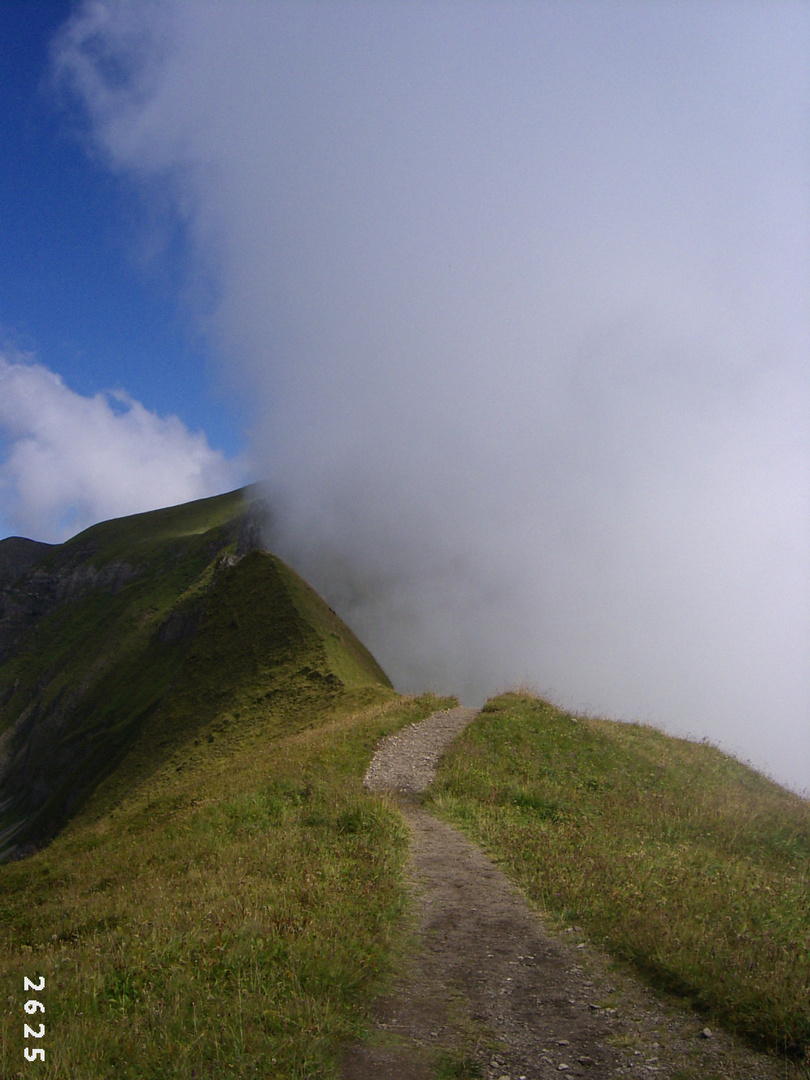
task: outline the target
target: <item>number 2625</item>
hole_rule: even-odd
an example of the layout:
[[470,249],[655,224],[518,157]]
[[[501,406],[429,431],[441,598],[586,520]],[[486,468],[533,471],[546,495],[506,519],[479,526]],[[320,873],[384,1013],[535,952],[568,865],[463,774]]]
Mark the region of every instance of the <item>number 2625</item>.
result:
[[[24,1038],[43,1038],[45,1033],[45,1024],[41,1022],[37,1030],[25,1023],[24,1027]],[[24,1056],[27,1061],[45,1060],[45,1050],[41,1048],[35,1048],[25,1047]],[[44,1004],[32,999],[25,1002],[24,1009],[26,1013],[30,1015],[39,1012],[44,1013],[45,1009]],[[24,981],[24,990],[32,990],[39,991],[44,989],[45,983],[44,975],[36,982],[26,977]]]

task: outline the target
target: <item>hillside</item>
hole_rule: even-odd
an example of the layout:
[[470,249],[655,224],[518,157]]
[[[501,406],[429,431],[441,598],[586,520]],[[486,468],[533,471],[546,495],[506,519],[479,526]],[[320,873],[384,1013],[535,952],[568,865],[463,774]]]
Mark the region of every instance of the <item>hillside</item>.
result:
[[810,1064],[810,804],[712,746],[671,737],[651,727],[574,715],[532,695],[510,693],[491,699],[442,760],[428,805],[482,846],[523,890],[545,922],[589,940],[663,991],[689,1003],[697,1013],[768,1048]]
[[[591,1077],[646,1077],[647,1067],[672,1080],[806,1080],[810,1059],[810,906],[810,805],[708,745],[684,742],[650,728],[573,715],[529,694],[507,693],[489,701],[465,731],[438,748],[430,732],[447,726],[449,699],[400,697],[364,646],[305,582],[261,545],[264,505],[250,489],[98,525],[60,546],[13,538],[0,544],[0,965],[8,1009],[0,1014],[0,1077],[28,1076],[25,1051],[44,1050],[38,1076],[86,1080],[242,1077],[246,1080],[352,1080],[363,1051],[393,1056],[395,1077],[475,1077],[532,1074],[553,1050],[576,1045]],[[415,927],[440,930],[447,976],[417,984],[411,999],[425,1034],[415,1052],[423,1072],[403,1071],[404,1030],[370,1026],[383,994],[418,961]],[[510,939],[505,929],[506,882],[493,891],[494,871],[459,837],[441,849],[438,817],[461,828],[516,884],[551,934],[571,935],[564,970],[528,972],[524,965],[558,946]],[[442,756],[435,782],[408,811],[391,792],[372,791],[363,780],[373,753],[387,734],[396,750],[392,777]],[[647,1004],[636,1014],[620,974],[687,1003],[686,1020],[648,1023]],[[436,892],[410,888],[406,859],[420,854],[418,819],[424,821]],[[44,1035],[26,1035],[24,978],[43,981]],[[519,1040],[486,1004],[492,999],[546,1047],[521,1058]],[[590,952],[611,961],[603,995],[581,965]],[[728,1041],[734,1032],[768,1051],[749,1066]],[[519,995],[517,975],[548,980]],[[469,880],[451,878],[452,847]],[[568,1009],[579,1008],[597,1027],[574,1023]],[[707,1022],[725,1034],[697,1042]],[[435,976],[439,948],[432,938],[427,953]],[[456,932],[471,927],[463,957]],[[539,1001],[547,1029],[533,1019]]]
[[62,545],[44,545],[18,537],[0,541],[0,860],[29,853],[56,834],[104,780],[105,806],[160,767],[172,755],[192,753],[202,740],[212,744],[227,730],[243,735],[255,726],[311,722],[312,715],[348,693],[360,701],[391,685],[371,655],[320,598],[280,560],[261,549],[262,502],[251,488],[216,497],[95,525]]

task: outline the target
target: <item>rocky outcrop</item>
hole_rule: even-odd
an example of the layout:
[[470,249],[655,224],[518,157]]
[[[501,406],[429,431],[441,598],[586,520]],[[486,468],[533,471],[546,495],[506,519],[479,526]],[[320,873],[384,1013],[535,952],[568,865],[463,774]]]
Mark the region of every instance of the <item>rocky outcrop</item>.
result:
[[[0,663],[9,658],[30,629],[62,603],[76,598],[94,589],[116,592],[138,575],[138,569],[126,562],[113,562],[99,568],[81,558],[84,553],[71,553],[70,563],[60,565],[51,559],[33,561],[23,566],[26,551],[19,547],[23,557],[17,559],[15,576],[0,574]],[[47,549],[46,556],[54,549],[50,545],[35,545]],[[32,541],[22,541],[26,544],[37,544]]]
[[[61,604],[75,599],[93,590],[115,593],[128,584],[144,570],[124,560],[113,561],[99,567],[95,566],[93,545],[86,546],[45,544],[22,537],[0,539],[0,664],[9,659],[36,624]],[[236,544],[236,557],[240,558],[254,551],[266,549],[264,537],[268,524],[267,506],[258,500],[233,521],[231,534]],[[161,640],[176,641],[193,632],[193,625],[182,624],[175,617],[163,627]],[[226,538],[220,535],[212,545],[212,556]]]
[[254,551],[267,550],[266,537],[270,522],[270,513],[265,503],[257,501],[241,516],[237,538],[237,556],[241,557]]

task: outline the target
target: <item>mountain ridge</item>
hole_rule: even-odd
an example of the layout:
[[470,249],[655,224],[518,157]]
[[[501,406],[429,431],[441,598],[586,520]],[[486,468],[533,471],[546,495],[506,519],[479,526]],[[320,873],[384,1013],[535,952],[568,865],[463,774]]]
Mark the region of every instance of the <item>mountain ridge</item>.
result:
[[0,540],[0,583],[13,581],[33,563],[38,561],[46,555],[55,545],[53,545],[19,536],[10,536]]
[[[95,789],[128,762],[127,775],[150,771],[243,697],[251,700],[243,721],[252,723],[283,701],[315,704],[352,687],[390,687],[390,682],[365,648],[327,605],[287,566],[263,548],[262,530],[268,511],[254,487],[93,526],[60,545],[31,548],[35,541],[0,544],[0,555],[12,569],[0,578],[0,859],[25,855],[53,837]],[[216,678],[223,663],[228,663],[227,678]]]
[[[389,795],[376,795],[364,782],[375,747],[388,735],[422,767],[424,718],[447,720],[456,699],[398,696],[370,653],[314,590],[262,544],[263,503],[252,489],[105,523],[45,550],[9,544],[31,562],[0,580],[3,614],[21,627],[0,667],[0,856],[0,964],[17,990],[34,974],[47,981],[48,1024],[59,1036],[48,1044],[48,1076],[154,1078],[236,1075],[260,1080],[339,1075],[340,1060],[407,951],[413,910],[404,861],[415,838]],[[650,1052],[681,1078],[802,1078],[810,1031],[807,1002],[808,804],[710,746],[676,739],[654,729],[572,714],[528,693],[510,692],[492,698],[446,751],[419,811],[454,823],[491,854],[551,924],[601,949],[697,1010],[666,1052],[650,1027]],[[432,1002],[421,984],[417,993],[440,1075],[483,1075],[495,1048],[476,1011],[441,1049],[432,1039],[447,1000],[443,984]],[[782,1055],[737,1069],[723,1036],[710,1063],[694,1035],[710,1020]],[[22,1000],[0,1018],[0,1075],[16,1074],[23,1053]],[[500,922],[494,933],[475,931],[468,952],[476,976],[483,941],[506,957],[537,952],[526,943],[510,951]],[[468,910],[478,918],[487,882],[472,879]],[[511,962],[481,984],[515,989]],[[439,877],[447,879],[447,852],[436,852]],[[443,903],[431,907],[430,920],[450,918]],[[591,1051],[588,1068],[597,1076],[600,1054]]]

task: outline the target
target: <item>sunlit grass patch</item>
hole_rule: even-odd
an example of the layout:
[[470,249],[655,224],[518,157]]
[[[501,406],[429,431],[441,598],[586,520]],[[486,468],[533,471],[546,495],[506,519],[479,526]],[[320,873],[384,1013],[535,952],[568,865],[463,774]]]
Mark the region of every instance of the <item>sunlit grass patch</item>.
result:
[[405,897],[401,874],[408,836],[392,805],[362,789],[362,776],[377,739],[424,716],[445,703],[429,698],[384,700],[349,712],[344,705],[312,727],[270,741],[258,730],[229,754],[212,752],[178,774],[170,763],[107,816],[81,816],[50,846],[28,860],[0,866],[0,964],[9,1005],[0,1022],[0,1076],[15,1077],[32,1068],[23,1057],[23,976],[45,975],[46,1063],[36,1065],[38,1077],[125,1078],[297,1078],[334,1076],[339,1045],[357,1033],[369,1001],[389,970],[402,938]]
[[657,985],[684,996],[699,1009],[773,1049],[803,1057],[810,1045],[810,805],[710,746],[673,739],[651,728],[572,716],[539,699],[511,693],[489,703],[479,720],[467,729],[443,761],[432,800],[437,811],[469,832],[517,879],[540,910],[565,923],[575,923],[616,956],[631,962]]

